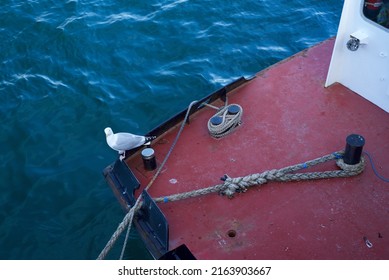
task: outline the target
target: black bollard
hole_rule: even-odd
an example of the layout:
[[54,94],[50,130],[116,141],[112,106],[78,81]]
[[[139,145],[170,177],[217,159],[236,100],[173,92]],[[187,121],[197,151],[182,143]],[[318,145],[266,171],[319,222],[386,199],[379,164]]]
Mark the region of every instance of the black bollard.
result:
[[354,134],[352,134],[346,137],[346,144],[345,151],[343,159],[345,164],[354,165],[359,163],[361,159],[362,150],[365,143],[365,139],[360,135]]
[[141,153],[143,161],[144,167],[146,170],[150,171],[155,170],[157,166],[154,150],[151,148],[144,148]]

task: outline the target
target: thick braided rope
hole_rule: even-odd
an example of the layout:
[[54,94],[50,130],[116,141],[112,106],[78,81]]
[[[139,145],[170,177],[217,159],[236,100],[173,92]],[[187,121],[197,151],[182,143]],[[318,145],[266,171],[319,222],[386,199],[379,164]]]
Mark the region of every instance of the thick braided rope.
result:
[[[245,192],[248,187],[260,185],[267,183],[269,181],[280,181],[284,182],[289,181],[312,180],[321,179],[347,177],[358,175],[364,170],[365,164],[364,158],[362,156],[360,163],[353,165],[346,165],[341,157],[344,153],[342,150],[304,163],[290,166],[280,169],[271,170],[260,173],[252,174],[242,177],[231,178],[226,175],[224,179],[224,183],[197,190],[153,199],[157,202],[162,202],[175,201],[216,192],[229,197],[233,197],[236,192]],[[339,170],[318,172],[294,173],[293,172],[311,167],[335,159],[337,160],[337,164],[341,169]]]
[[131,224],[133,220],[135,212],[141,208],[141,201],[142,200],[138,199],[133,207],[131,208],[117,228],[104,248],[99,255],[97,259],[100,260],[105,259],[107,255],[126,228]]

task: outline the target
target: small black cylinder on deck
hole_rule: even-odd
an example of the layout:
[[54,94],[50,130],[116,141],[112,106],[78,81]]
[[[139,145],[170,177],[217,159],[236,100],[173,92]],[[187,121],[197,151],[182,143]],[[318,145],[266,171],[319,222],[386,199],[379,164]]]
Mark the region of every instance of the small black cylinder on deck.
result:
[[365,139],[360,135],[356,134],[350,134],[346,139],[346,144],[345,151],[343,159],[345,164],[354,165],[359,163],[361,159],[362,150],[365,143]]
[[146,170],[150,171],[155,170],[157,166],[154,150],[151,148],[144,148],[141,153],[143,161],[144,167]]

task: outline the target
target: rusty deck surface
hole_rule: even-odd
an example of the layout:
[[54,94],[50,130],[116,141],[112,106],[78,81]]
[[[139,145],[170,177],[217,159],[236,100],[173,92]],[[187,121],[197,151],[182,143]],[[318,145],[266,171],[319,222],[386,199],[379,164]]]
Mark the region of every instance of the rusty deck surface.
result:
[[[337,84],[328,88],[324,86],[334,41],[330,39],[258,73],[256,78],[229,94],[229,103],[236,103],[243,107],[242,125],[231,134],[218,140],[208,136],[207,121],[216,111],[211,108],[205,108],[193,116],[183,132],[163,171],[149,190],[152,197],[158,197],[220,184],[220,177],[227,173],[232,178],[301,163],[345,148],[345,137],[354,133],[362,135],[366,140],[364,150],[372,156],[378,172],[384,177],[389,178],[389,114],[341,85]],[[197,259],[389,259],[389,183],[379,179],[373,172],[371,164],[367,161],[365,171],[356,177],[294,182],[272,182],[259,186],[251,187],[247,192],[237,194],[232,199],[215,194],[173,202],[158,204],[169,222],[170,234],[170,247],[174,248],[185,243]],[[163,159],[177,134],[177,129],[159,137],[153,145],[159,164]],[[138,155],[126,160],[141,183],[141,190],[152,178],[153,172],[145,171]],[[318,169],[336,170],[335,163],[331,161]],[[373,245],[370,249],[366,244],[366,238]],[[222,106],[223,102],[217,101],[214,106]]]

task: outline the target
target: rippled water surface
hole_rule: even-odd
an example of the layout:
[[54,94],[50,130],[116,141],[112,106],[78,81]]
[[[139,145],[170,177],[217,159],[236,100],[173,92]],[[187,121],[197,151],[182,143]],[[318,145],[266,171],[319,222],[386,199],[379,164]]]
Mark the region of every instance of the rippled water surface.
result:
[[[0,12],[0,193],[0,259],[95,259],[101,251],[123,217],[123,213],[103,178],[102,169],[116,159],[117,154],[107,147],[103,130],[107,125],[117,130],[143,134],[189,104],[193,100],[206,95],[240,76],[249,76],[278,61],[336,34],[343,1],[339,0],[318,1],[210,0],[78,0],[60,1],[38,0],[2,0]],[[127,254],[128,258],[145,258],[149,257],[133,231]],[[110,258],[117,259],[121,251],[120,244],[110,254]]]

